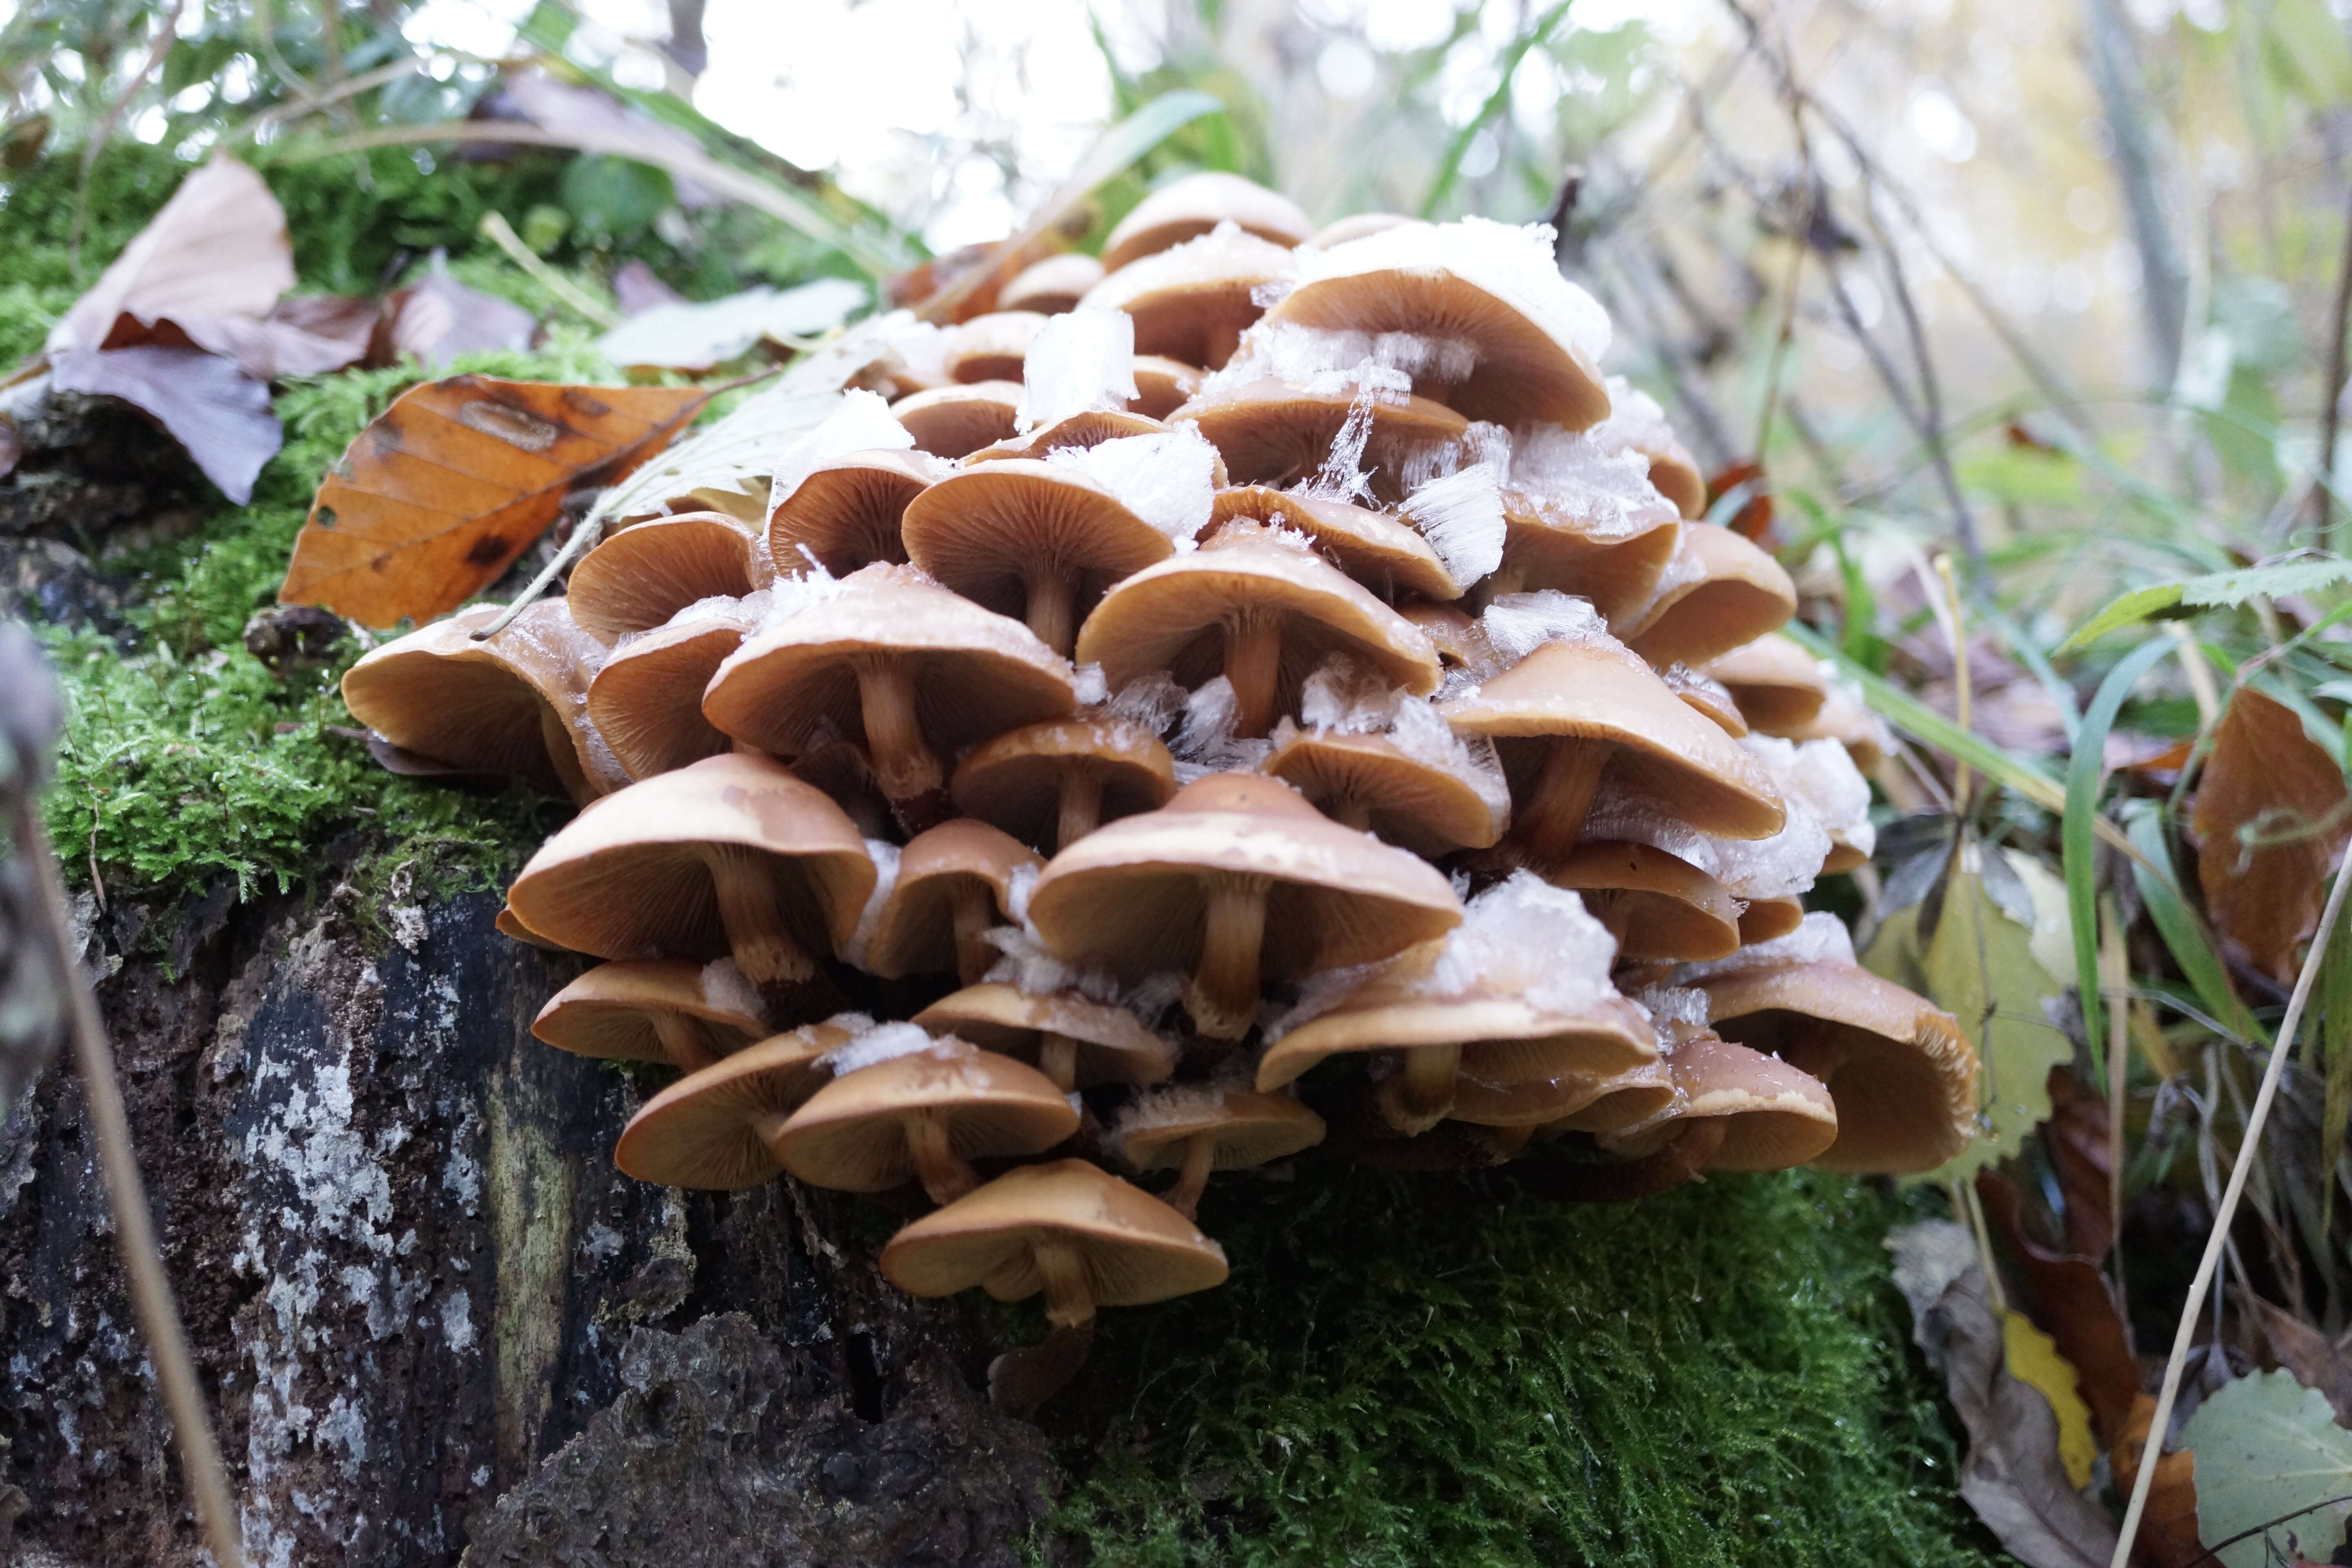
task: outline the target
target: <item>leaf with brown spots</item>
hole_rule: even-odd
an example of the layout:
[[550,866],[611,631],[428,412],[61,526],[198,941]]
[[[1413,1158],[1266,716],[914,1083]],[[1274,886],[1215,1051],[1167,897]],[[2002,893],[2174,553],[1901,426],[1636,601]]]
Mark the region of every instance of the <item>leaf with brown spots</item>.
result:
[[2258,968],[2285,985],[2296,976],[2296,950],[2316,927],[2327,872],[2352,830],[2352,801],[2339,761],[2308,737],[2295,710],[2252,688],[2238,689],[2215,732],[2212,752],[2201,777],[2191,820],[2200,842],[2199,876],[2213,923]]
[[613,483],[669,444],[710,395],[696,388],[559,385],[462,375],[420,385],[403,395],[357,438],[320,487],[278,595],[284,602],[318,604],[369,626],[389,626],[408,616],[423,622],[453,608],[490,584],[555,521],[569,490]]

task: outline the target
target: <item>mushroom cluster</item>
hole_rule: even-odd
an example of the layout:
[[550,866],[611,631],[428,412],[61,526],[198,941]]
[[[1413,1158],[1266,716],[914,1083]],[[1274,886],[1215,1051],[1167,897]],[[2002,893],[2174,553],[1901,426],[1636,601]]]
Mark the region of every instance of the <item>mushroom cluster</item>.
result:
[[1523,1161],[1534,1191],[1629,1198],[1717,1171],[1922,1172],[1971,1137],[1978,1063],[1952,1017],[1859,967],[1839,921],[1802,907],[1815,879],[1867,858],[1876,723],[1779,628],[1796,607],[1791,580],[1768,552],[1704,517],[1701,477],[1650,397],[1600,373],[1607,316],[1554,267],[1548,230],[1363,216],[1317,232],[1287,200],[1230,175],[1199,175],[1151,195],[1088,258],[1042,261],[952,327],[877,317],[688,446],[654,489],[639,484],[554,597],[484,638],[495,611],[477,608],[372,651],[347,676],[348,705],[390,745],[446,767],[520,774],[582,803],[511,884],[502,931],[604,960],[547,1004],[534,1032],[560,1048],[678,1068],[621,1136],[617,1163],[646,1181],[726,1190],[790,1175],[914,1214],[879,1263],[908,1292],[1042,1296],[1053,1335],[995,1369],[999,1399],[1027,1405],[1068,1374],[1097,1310],[1214,1286],[1227,1265],[1192,1219],[1211,1176],[1326,1147],[1367,1163],[1435,1171]]

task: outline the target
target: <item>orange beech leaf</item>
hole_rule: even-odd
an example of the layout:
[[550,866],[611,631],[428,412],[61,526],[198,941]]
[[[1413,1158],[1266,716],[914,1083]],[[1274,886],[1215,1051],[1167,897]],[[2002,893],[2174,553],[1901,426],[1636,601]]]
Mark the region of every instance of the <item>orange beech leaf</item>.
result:
[[2345,773],[2336,758],[2307,736],[2299,715],[2284,704],[2248,687],[2238,689],[2217,729],[2195,801],[2191,824],[2200,840],[2199,877],[2213,923],[2258,968],[2286,985],[2295,977],[2297,947],[2315,930],[2329,868],[2352,830]]
[[408,616],[423,622],[458,605],[492,582],[556,520],[568,490],[615,480],[668,445],[710,395],[696,388],[559,385],[463,375],[419,385],[404,394],[356,439],[320,487],[278,595],[284,602],[318,604],[370,626],[388,626]]
[[1743,485],[1750,487],[1748,495],[1725,524],[1754,542],[1769,547],[1772,541],[1775,510],[1769,480],[1759,464],[1741,461],[1726,468],[1706,480],[1706,498],[1710,510],[1718,500]]
[[[2194,1453],[2187,1448],[2160,1453],[2134,1555],[2135,1563],[2146,1562],[2158,1568],[2195,1568],[2216,1562],[2202,1551],[2198,1531]],[[2158,1403],[2153,1395],[2141,1392],[2134,1401],[2124,1436],[2114,1445],[2110,1456],[2115,1486],[2118,1495],[2127,1495],[2135,1484]]]

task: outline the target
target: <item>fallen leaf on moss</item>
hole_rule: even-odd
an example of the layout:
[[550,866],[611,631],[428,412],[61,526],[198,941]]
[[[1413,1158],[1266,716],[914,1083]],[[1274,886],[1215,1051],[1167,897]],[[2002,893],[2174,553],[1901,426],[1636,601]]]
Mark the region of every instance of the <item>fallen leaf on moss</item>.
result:
[[2092,1431],[2089,1409],[2080,1394],[2077,1370],[2061,1354],[2053,1340],[2021,1312],[2011,1310],[2002,1319],[2007,1369],[2011,1375],[2041,1393],[2050,1405],[2058,1423],[2058,1453],[2069,1480],[2077,1489],[2088,1486],[2098,1447]]
[[2238,689],[2215,731],[2213,748],[2200,781],[2191,821],[2200,841],[2199,875],[2213,925],[2256,966],[2285,985],[2294,979],[2297,948],[2316,928],[2327,871],[2352,831],[2345,775],[2336,758],[2308,737],[2295,710],[2253,689]]
[[2331,1342],[2316,1329],[2290,1313],[2241,1289],[2240,1301],[2261,1330],[2274,1359],[2303,1385],[2326,1397],[2338,1423],[2352,1421],[2352,1356],[2347,1356],[2344,1341]]
[[567,386],[466,375],[420,385],[403,395],[355,440],[319,490],[279,593],[282,602],[319,604],[371,626],[389,626],[408,616],[422,622],[455,607],[492,582],[557,519],[566,492],[580,486],[612,483],[667,445],[709,396],[694,388]]
[[258,472],[282,444],[282,432],[264,384],[245,374],[233,361],[193,348],[145,345],[116,350],[67,349],[50,353],[51,384],[57,390],[117,398],[151,417],[184,448],[205,476],[235,504],[247,504]]
[[744,353],[761,342],[782,342],[832,331],[868,301],[868,289],[846,279],[825,278],[784,291],[761,287],[708,302],[659,302],[635,313],[598,340],[598,349],[616,365],[704,372]]
[[2336,1424],[2328,1400],[2283,1371],[2236,1378],[2206,1398],[2182,1427],[2181,1442],[2199,1456],[2197,1512],[2199,1533],[2211,1544],[2252,1530],[2258,1533],[2214,1552],[2225,1568],[2262,1568],[2294,1552],[2326,1554],[2343,1539],[2352,1489],[2352,1433]]
[[2090,1258],[2045,1248],[2028,1233],[2020,1219],[2021,1198],[2014,1184],[2000,1172],[1989,1170],[1978,1173],[1977,1187],[1989,1218],[2018,1262],[2032,1294],[2036,1322],[2050,1333],[2056,1350],[2079,1374],[2078,1386],[2102,1446],[2112,1445],[2126,1432],[2134,1403],[2140,1394],[2140,1380],[2122,1317],[2107,1281]]
[[467,287],[448,273],[444,252],[435,251],[426,275],[412,286],[394,292],[385,302],[383,321],[371,342],[371,360],[380,364],[394,364],[405,355],[413,355],[428,369],[442,369],[461,354],[528,348],[539,326],[530,312],[509,301]]
[[75,348],[95,349],[107,345],[126,314],[143,323],[231,317],[259,321],[296,278],[283,211],[258,174],[245,163],[219,153],[186,178],[157,214],[51,331],[47,346],[53,352]]

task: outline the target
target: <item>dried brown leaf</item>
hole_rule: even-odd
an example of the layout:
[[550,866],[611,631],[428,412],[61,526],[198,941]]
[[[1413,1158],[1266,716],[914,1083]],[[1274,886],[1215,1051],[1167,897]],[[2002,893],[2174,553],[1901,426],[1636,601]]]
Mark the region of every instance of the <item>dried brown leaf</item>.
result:
[[2064,1206],[2063,1220],[2068,1249],[2095,1263],[2105,1258],[2113,1239],[2110,1178],[2113,1152],[2106,1103],[2096,1090],[2077,1079],[2069,1067],[2053,1068],[2048,1082],[2053,1111],[2041,1131]]
[[[2186,1448],[2160,1454],[2135,1548],[2135,1561],[2153,1563],[2158,1568],[2195,1568],[2213,1561],[2204,1553],[2199,1534],[2194,1454]],[[2125,1436],[2115,1445],[2110,1457],[2116,1492],[2127,1495],[2136,1484],[2140,1460],[2156,1409],[2155,1396],[2142,1393],[2135,1401]]]
[[2241,1289],[2239,1302],[2261,1330],[2274,1359],[2305,1387],[2315,1390],[2326,1397],[2338,1423],[2352,1427],[2352,1357],[2316,1329],[2285,1310]]
[[108,346],[121,318],[128,314],[142,324],[229,318],[260,321],[295,279],[283,211],[257,172],[221,153],[184,180],[164,206],[53,329],[47,344],[51,351]]
[[79,347],[51,353],[51,384],[58,390],[119,398],[156,421],[187,451],[205,476],[233,502],[244,504],[262,467],[282,444],[282,433],[265,384],[247,375],[234,362],[194,348],[149,346],[103,351]]
[[499,298],[468,288],[448,274],[443,254],[436,252],[428,274],[412,287],[395,291],[386,302],[384,320],[372,343],[372,360],[385,364],[396,363],[404,355],[413,355],[429,369],[442,369],[464,353],[527,348],[537,331],[537,320],[527,310]]
[[2215,731],[2213,749],[2200,779],[2191,820],[2200,842],[2199,875],[2214,927],[2241,949],[2253,966],[2286,985],[2295,978],[2297,949],[2316,927],[2327,870],[2352,831],[2345,774],[2336,759],[2308,737],[2295,710],[2255,689],[2241,687]]
[[2102,1446],[2111,1447],[2126,1431],[2133,1404],[2140,1394],[2140,1379],[2120,1312],[2107,1282],[2091,1258],[2052,1250],[2034,1240],[2021,1222],[2021,1197],[2014,1184],[1996,1171],[1979,1172],[1977,1187],[1988,1215],[2020,1264],[2034,1298],[2032,1318],[2078,1373],[2081,1391]]
[[419,385],[403,395],[357,438],[319,491],[279,594],[284,602],[320,604],[362,624],[386,627],[407,616],[423,621],[454,607],[497,578],[556,519],[566,493],[576,487],[611,483],[668,445],[709,396],[694,388],[564,386],[467,375]]

